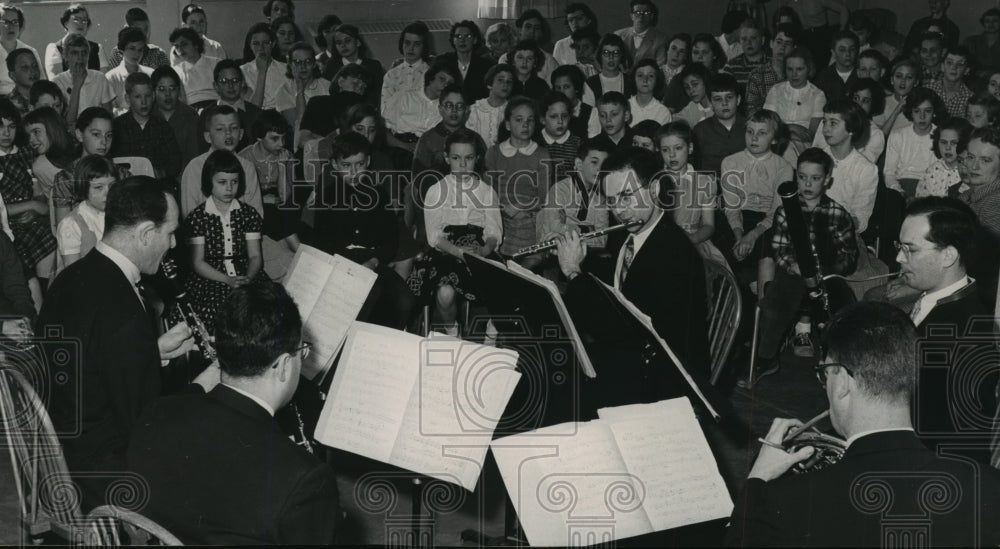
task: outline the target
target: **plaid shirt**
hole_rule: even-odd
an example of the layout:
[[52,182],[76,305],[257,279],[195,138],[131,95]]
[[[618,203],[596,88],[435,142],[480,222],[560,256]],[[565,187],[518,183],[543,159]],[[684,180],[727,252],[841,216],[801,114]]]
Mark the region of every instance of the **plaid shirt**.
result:
[[176,178],[184,167],[181,161],[181,153],[172,128],[164,119],[151,115],[144,128],[140,127],[138,123],[129,111],[115,118],[113,125],[114,138],[112,148],[112,156],[116,157],[127,156],[138,156],[148,158],[155,169],[163,173],[167,178]]
[[[800,199],[804,221],[809,228],[810,242],[819,259],[819,268],[823,275],[835,274],[848,275],[854,271],[858,257],[858,246],[853,221],[849,213],[839,204],[824,194],[817,206],[811,211],[807,211],[804,200]],[[774,226],[775,230],[772,242],[777,264],[787,271],[797,264],[796,258],[783,205],[776,212]]]
[[782,80],[769,61],[768,63],[758,66],[751,70],[748,77],[746,92],[746,114],[748,118],[763,107],[768,92],[772,86]]
[[955,93],[951,95],[946,94],[944,87],[944,80],[940,78],[932,81],[927,88],[935,92],[943,101],[947,109],[950,116],[965,118],[968,101],[974,94],[964,83],[961,83],[961,88]]
[[766,56],[762,56],[761,61],[757,62],[753,62],[748,60],[744,53],[730,60],[725,66],[723,70],[733,75],[745,91],[751,71],[758,67],[767,65],[771,62]]
[[[155,69],[164,66],[171,66],[166,52],[154,45],[147,45],[146,49],[138,64]],[[109,61],[112,68],[116,67],[122,62],[123,56],[123,52],[116,46],[112,51]]]
[[1000,180],[988,184],[975,186],[960,194],[958,198],[969,205],[982,225],[995,237],[1000,238]]

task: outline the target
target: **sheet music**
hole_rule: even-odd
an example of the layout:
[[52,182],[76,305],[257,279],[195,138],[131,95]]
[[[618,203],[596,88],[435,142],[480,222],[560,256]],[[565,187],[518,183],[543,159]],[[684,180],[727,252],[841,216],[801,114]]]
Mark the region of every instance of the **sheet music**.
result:
[[689,385],[716,420],[721,417],[701,391],[679,359],[668,345],[662,338],[656,330],[651,321],[650,317],[641,311],[633,304],[617,289],[608,285],[596,277],[592,278],[602,285],[637,319],[646,327],[650,334],[654,337],[671,360],[676,366]]
[[316,440],[328,446],[342,449],[388,463],[397,438],[401,422],[419,373],[416,358],[420,350],[421,337],[391,329],[355,321],[349,332],[344,354],[338,366],[314,435]]
[[570,337],[573,343],[576,355],[585,374],[590,378],[596,378],[596,372],[583,345],[582,340],[571,318],[556,284],[552,281],[536,274],[518,264],[510,259],[507,263],[508,270],[513,273],[546,288],[553,297],[559,316],[569,332]]
[[475,487],[494,431],[521,376],[516,370],[517,353],[442,336],[425,338],[392,329],[354,321],[345,342],[344,353],[336,372],[315,433],[318,442],[459,485],[471,491]]
[[682,397],[656,403],[604,409],[597,411],[602,420],[607,420],[628,471],[645,485],[646,498],[644,507],[655,531],[727,517],[732,513],[733,505],[712,453],[688,399]]
[[308,318],[333,270],[333,266],[323,257],[328,255],[307,245],[301,244],[289,266],[283,285],[288,293],[295,301],[303,321]]

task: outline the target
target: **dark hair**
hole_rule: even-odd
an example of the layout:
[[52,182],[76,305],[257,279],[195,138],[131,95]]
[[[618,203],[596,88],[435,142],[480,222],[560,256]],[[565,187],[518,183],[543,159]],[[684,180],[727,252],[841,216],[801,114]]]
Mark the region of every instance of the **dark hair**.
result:
[[256,34],[263,33],[267,34],[272,43],[272,49],[276,41],[276,36],[273,30],[269,24],[265,22],[258,22],[251,26],[248,30],[245,37],[242,61],[246,62],[250,62],[254,60],[255,56],[251,47],[252,36]]
[[968,101],[967,105],[971,106],[975,105],[984,107],[987,111],[987,118],[990,126],[1000,121],[1000,101],[986,90],[972,96]]
[[559,78],[569,78],[572,85],[576,92],[578,98],[582,98],[584,91],[584,86],[586,82],[586,78],[582,70],[577,65],[561,65],[554,69],[550,77],[550,84],[554,89],[555,81]]
[[369,116],[375,119],[377,128],[376,135],[376,144],[384,133],[384,121],[377,108],[368,103],[363,102],[359,102],[345,109],[341,122],[341,134],[352,132],[353,125],[359,123]]
[[869,58],[877,60],[884,71],[887,71],[891,69],[891,62],[879,51],[875,49],[868,49],[859,53],[858,58],[859,62],[861,58]]
[[182,22],[186,24],[190,16],[195,13],[200,13],[207,18],[207,15],[203,7],[197,4],[188,4],[182,8],[181,12],[181,16]]
[[63,41],[63,47],[64,55],[69,53],[72,48],[80,48],[85,50],[89,53],[91,50],[91,43],[86,38],[86,37],[80,34],[72,33]]
[[508,61],[513,63],[514,57],[518,51],[529,51],[533,53],[534,61],[531,74],[536,76],[544,65],[545,59],[544,54],[538,44],[538,43],[533,40],[519,40],[508,54]]
[[[61,25],[65,28],[67,23],[72,16],[78,13],[87,13],[89,19],[89,13],[86,7],[79,3],[73,3],[64,9],[60,18]],[[88,28],[93,24],[92,20],[88,26]]]
[[472,145],[479,159],[483,158],[485,151],[481,150],[482,140],[480,136],[472,130],[462,127],[453,132],[446,137],[443,150],[446,154],[450,151],[450,147],[455,144],[465,144]]
[[438,104],[443,104],[446,96],[453,94],[459,94],[462,98],[463,102],[467,103],[468,100],[462,86],[458,84],[453,83],[445,87],[440,93],[438,100]]
[[773,38],[772,39],[776,38],[778,34],[784,34],[794,42],[792,43],[799,44],[801,37],[801,27],[788,23],[784,23],[776,26]]
[[78,160],[73,170],[73,194],[75,199],[81,202],[87,199],[89,192],[91,180],[104,177],[113,177],[117,179],[118,172],[112,160],[102,155],[86,155]]
[[[345,34],[353,38],[358,44],[357,54],[359,59],[363,58],[367,59],[372,57],[370,48],[368,47],[367,43],[361,34],[359,29],[355,25],[347,24],[342,24],[337,26],[334,30],[335,33],[340,33]],[[335,48],[333,52],[333,58],[337,59],[341,59],[341,58]]]
[[485,83],[488,87],[493,85],[496,76],[501,72],[507,72],[514,78],[516,78],[516,72],[512,65],[505,63],[499,63],[492,66],[487,72],[484,78]]
[[120,228],[129,228],[146,221],[152,221],[156,227],[160,227],[165,222],[168,209],[168,202],[167,197],[170,191],[157,180],[148,176],[130,176],[112,186],[108,194],[105,212],[105,235],[109,234]]
[[608,33],[603,36],[598,44],[597,53],[598,56],[602,56],[601,52],[604,48],[609,46],[618,48],[621,53],[620,62],[626,72],[631,67],[632,61],[629,51],[621,37],[613,33]]
[[773,17],[773,23],[776,28],[780,21],[784,17],[790,18],[792,24],[801,31],[803,27],[801,20],[795,9],[788,5],[784,5],[777,9]]
[[232,106],[224,104],[216,104],[206,107],[200,114],[200,121],[203,133],[208,131],[214,117],[231,115],[236,117],[236,119],[242,123],[239,118],[238,113]]
[[629,80],[634,84],[638,69],[645,67],[651,67],[654,71],[655,82],[652,94],[655,99],[661,97],[666,86],[666,79],[662,71],[656,61],[650,58],[644,58],[635,64],[629,74]]
[[608,173],[632,169],[636,174],[637,180],[641,187],[646,188],[653,182],[662,171],[663,163],[661,155],[640,147],[628,147],[616,150],[606,159],[602,166],[600,181],[603,188],[605,178]]
[[255,280],[249,284],[233,289],[216,315],[215,342],[220,368],[225,374],[233,377],[252,378],[264,374],[281,355],[293,352],[301,340],[302,332],[302,320],[297,306],[282,285],[266,280]]
[[470,20],[463,20],[452,24],[449,33],[449,42],[454,49],[454,36],[459,28],[465,28],[469,29],[475,43],[475,48],[484,43],[481,31],[476,23]]
[[979,139],[985,143],[1000,149],[1000,130],[991,126],[986,126],[981,128],[977,128],[973,130],[970,137],[970,141],[972,140]]
[[[27,54],[34,58],[35,54],[33,51],[27,48],[16,48],[9,53],[6,59],[6,65],[9,72],[14,72],[18,58],[23,55]],[[39,67],[40,72],[43,67]]]
[[220,59],[213,70],[213,82],[217,82],[219,80],[221,72],[228,69],[238,71],[240,80],[243,80],[243,75],[238,61],[233,59]]
[[370,158],[371,154],[371,145],[366,138],[354,132],[348,132],[343,134],[336,136],[331,146],[331,160],[335,161],[350,157],[359,154],[364,154]]
[[538,42],[543,43],[548,42],[551,37],[551,32],[546,18],[542,15],[540,11],[536,9],[529,9],[522,12],[515,22],[515,27],[519,30],[528,19],[537,19],[540,21],[543,33],[542,39]]
[[[294,79],[292,72],[292,54],[297,51],[304,51],[308,52],[309,58],[315,60],[316,53],[313,47],[305,41],[297,41],[290,46],[287,56],[286,73],[286,77],[290,79]],[[321,75],[319,64],[314,62],[312,66],[311,75],[314,79],[319,78]]]
[[568,28],[568,19],[569,15],[575,12],[583,12],[585,16],[589,19],[590,23],[587,27],[596,27],[597,21],[597,16],[587,4],[582,2],[572,2],[567,5],[564,11],[567,26]]
[[336,14],[327,14],[321,19],[317,27],[317,31],[315,39],[316,44],[320,49],[324,51],[329,47],[323,34],[327,30],[333,28],[342,24],[342,20]]
[[885,108],[885,94],[884,89],[878,82],[873,79],[867,78],[861,78],[850,82],[847,86],[847,95],[852,98],[855,93],[865,90],[869,91],[872,99],[871,104],[871,110],[868,116],[873,117],[882,114]]
[[996,17],[1000,18],[1000,9],[996,8],[990,8],[984,12],[979,21],[981,25],[984,25],[984,21],[986,17]]
[[[423,41],[423,45],[421,53],[421,59],[426,60],[430,59],[434,52],[433,43],[433,37],[427,25],[422,21],[416,21],[409,24],[400,32],[398,42],[398,50],[401,55],[403,52],[403,45],[405,34],[411,34],[419,36]],[[456,23],[452,28],[452,36],[456,26],[461,25],[461,23]],[[478,28],[474,25],[478,34]],[[476,43],[481,43],[481,36],[480,41]],[[461,22],[466,23],[467,21]]]
[[67,101],[61,89],[54,82],[47,80],[37,80],[31,87],[29,94],[29,101],[32,105],[36,104],[42,95],[50,95],[61,99],[65,108]]
[[823,114],[836,114],[840,116],[844,123],[846,129],[851,135],[851,146],[856,149],[864,146],[868,143],[870,136],[870,123],[862,108],[851,99],[846,97],[839,97],[827,103],[823,109]]
[[[288,16],[282,16],[272,20],[271,25],[276,37],[279,29],[284,25],[291,25],[294,35],[293,44],[298,43],[303,43],[305,38],[301,30],[292,17]],[[285,53],[280,51],[277,40],[272,49],[272,56],[274,56],[279,60],[285,62],[290,58],[290,50],[287,58]],[[319,72],[318,67],[316,72]]]
[[838,41],[845,40],[845,39],[850,40],[854,43],[855,47],[861,47],[857,35],[846,29],[835,32],[832,36],[829,44],[831,50],[835,48]]
[[144,85],[149,86],[152,90],[152,81],[149,75],[140,71],[134,73],[127,76],[125,80],[124,85],[126,95],[130,94],[134,88],[134,87]]
[[707,94],[708,84],[712,75],[706,67],[700,63],[689,63],[675,78],[679,78],[678,82],[683,86],[684,80],[690,76],[695,76],[702,80]]
[[587,155],[594,151],[603,152],[609,155],[612,153],[612,148],[608,140],[594,137],[582,141],[576,152],[576,157],[580,159],[585,159]]
[[150,77],[150,79],[154,88],[158,85],[159,81],[165,78],[169,78],[174,80],[175,84],[179,85],[181,84],[180,77],[173,68],[168,65],[162,65],[154,70]]
[[656,131],[654,135],[654,143],[659,150],[661,140],[665,137],[673,136],[681,138],[686,144],[691,145],[693,142],[693,134],[691,126],[685,120],[679,119],[665,124]]
[[939,249],[951,246],[958,252],[960,264],[964,266],[972,259],[976,250],[976,243],[978,228],[978,222],[976,216],[967,204],[955,198],[929,196],[916,199],[906,207],[906,217],[921,215],[927,215],[929,230],[925,238]]
[[707,33],[699,33],[701,34],[696,34],[692,40],[692,51],[695,44],[702,43],[708,44],[713,54],[714,62],[711,70],[718,71],[727,63],[727,55],[715,37]]
[[428,86],[436,77],[440,72],[445,72],[452,76],[454,83],[462,84],[463,80],[462,76],[457,67],[447,63],[443,60],[435,60],[424,74],[424,87]]
[[711,77],[707,83],[709,98],[713,93],[732,92],[740,96],[740,87],[738,82],[734,76],[728,73],[719,73],[711,76]]
[[645,137],[653,141],[655,147],[655,138],[660,128],[659,123],[651,119],[647,119],[631,127],[631,136],[636,136]]
[[933,123],[937,124],[943,117],[948,115],[947,109],[943,101],[938,94],[929,89],[921,87],[916,87],[911,93],[906,96],[904,104],[903,113],[907,119],[912,122],[913,118],[912,111],[919,107],[923,102],[930,102],[934,112]]
[[83,131],[96,119],[105,119],[113,124],[114,118],[112,113],[102,107],[88,107],[81,112],[77,119],[75,129]]
[[127,10],[124,17],[126,24],[130,26],[137,22],[149,21],[149,16],[143,9],[135,7],[137,8],[131,8]]
[[[966,151],[973,131],[973,127],[969,121],[960,117],[947,117],[932,131],[932,139],[934,144],[933,151],[937,158],[942,158],[938,149],[938,144],[942,131],[947,130],[952,130],[958,132],[958,143],[955,151],[960,154]],[[998,110],[1000,108],[1000,103],[993,99]]]
[[77,144],[68,131],[64,117],[52,107],[40,107],[27,113],[22,121],[26,129],[28,125],[41,124],[45,129],[49,143],[49,147],[45,155],[50,162],[61,169],[66,168],[78,155]]
[[285,4],[288,8],[289,16],[294,16],[295,12],[295,7],[292,0],[268,0],[262,10],[264,17],[270,18],[272,10],[274,4],[279,1]]
[[796,168],[800,167],[803,163],[811,163],[820,165],[823,169],[826,176],[831,176],[833,167],[833,160],[831,156],[820,148],[814,147],[810,147],[801,153],[798,158]]
[[739,10],[734,10],[730,11],[727,11],[723,16],[721,23],[721,32],[724,34],[728,34],[736,31],[742,24],[745,20],[749,19],[749,15],[745,11]]
[[822,334],[824,355],[844,364],[865,394],[889,403],[909,404],[913,392],[916,368],[917,339],[915,326],[908,315],[893,305],[874,301],[862,301],[847,306],[836,313]]
[[947,48],[947,40],[944,34],[937,32],[925,31],[919,35],[919,39],[916,44],[917,48],[921,47],[924,41],[938,41],[940,48]]
[[139,29],[135,27],[123,27],[118,33],[117,44],[118,49],[124,51],[128,44],[137,42],[141,42],[145,45],[147,43],[147,39],[144,33]]
[[[581,40],[588,40],[593,44],[595,48],[600,44],[601,36],[596,29],[596,25],[578,29],[571,34],[570,37],[573,42]],[[570,46],[575,49],[575,44]]]
[[19,27],[23,30],[26,24],[26,20],[24,16],[23,10],[18,6],[10,3],[5,2],[0,4],[0,14],[4,11],[11,11],[15,12],[18,16],[19,20]]
[[246,174],[238,157],[230,151],[224,150],[215,150],[210,153],[206,159],[201,174],[201,190],[204,196],[209,197],[212,193],[214,176],[219,173],[236,174],[239,176],[239,180],[236,195],[236,199],[242,197],[245,191],[246,183]]
[[681,32],[669,37],[661,49],[663,58],[665,62],[667,52],[671,44],[675,41],[679,40],[684,43],[686,50],[686,54],[683,60],[683,65],[687,65],[690,64],[691,60],[692,38],[690,34]]
[[811,80],[816,75],[816,66],[814,58],[809,49],[805,47],[796,47],[786,55],[784,62],[786,67],[788,59],[797,58],[802,59],[806,65],[808,78]]
[[778,129],[783,123],[779,115],[774,111],[762,108],[754,112],[747,120],[747,124],[752,123],[767,123],[771,124],[776,137],[777,137]]
[[631,0],[630,5],[630,13],[637,5],[641,5],[648,6],[651,12],[651,26],[656,26],[658,22],[659,10],[655,3],[651,0]]
[[557,103],[563,103],[572,114],[572,106],[567,96],[561,92],[551,91],[544,95],[541,100],[539,106],[539,112],[543,118],[549,107]]
[[282,135],[286,135],[292,130],[286,119],[279,113],[273,109],[269,109],[260,112],[259,116],[254,121],[252,127],[252,136],[256,139],[262,139],[270,132],[274,132]]
[[[971,65],[975,62],[976,58],[972,54],[966,47],[958,45],[959,46],[953,46],[948,48],[946,57],[949,56],[954,55],[962,57],[965,61],[967,65]],[[971,66],[968,68],[972,68]]]
[[367,69],[360,65],[349,63],[342,66],[335,74],[331,80],[330,89],[332,94],[341,91],[338,84],[338,81],[345,78],[358,78],[364,83],[367,89],[371,84],[371,76]]
[[596,102],[595,108],[604,105],[616,105],[624,108],[626,112],[630,112],[630,106],[628,101],[623,94],[619,92],[612,91],[604,93]]
[[509,121],[515,109],[525,106],[527,106],[531,108],[535,117],[536,124],[541,124],[538,102],[528,97],[522,96],[514,96],[508,100],[505,106],[502,121]]
[[204,40],[195,30],[188,27],[179,27],[174,29],[169,36],[169,42],[172,43],[182,38],[186,39],[193,45],[199,53],[204,53]]

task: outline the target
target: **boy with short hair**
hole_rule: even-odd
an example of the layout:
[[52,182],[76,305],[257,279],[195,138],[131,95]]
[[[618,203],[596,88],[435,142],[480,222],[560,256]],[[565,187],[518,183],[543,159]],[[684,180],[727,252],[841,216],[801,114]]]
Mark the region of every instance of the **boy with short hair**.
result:
[[112,88],[115,96],[113,113],[118,116],[126,112],[129,108],[125,81],[129,75],[139,72],[151,75],[154,69],[139,64],[146,46],[146,37],[140,29],[133,27],[125,27],[118,32],[118,44],[116,49],[121,55],[121,62],[107,72],[105,76]]
[[32,85],[29,94],[29,100],[32,109],[48,106],[54,108],[60,115],[65,116],[66,110],[66,98],[56,84],[48,80],[39,80]]
[[151,115],[154,102],[153,86],[149,76],[141,71],[128,76],[125,81],[125,92],[127,96],[128,111],[115,118],[113,125],[112,157],[134,156],[147,158],[152,163],[156,178],[169,180],[173,187],[176,183],[176,178],[180,171],[181,154],[171,127],[162,119]]
[[882,83],[882,79],[890,64],[889,60],[881,53],[875,49],[868,49],[860,53],[858,57],[858,65],[856,70],[856,74],[859,79],[869,78],[877,82]]
[[[219,97],[216,105],[227,105],[233,108],[237,113],[243,128],[252,128],[262,111],[260,107],[243,99],[246,86],[243,73],[238,62],[231,59],[222,59],[215,66],[213,72],[213,85]],[[238,145],[239,150],[251,145],[249,134],[245,133]]]
[[718,175],[723,158],[742,150],[745,146],[746,119],[738,110],[741,100],[739,84],[731,74],[721,73],[712,76],[708,84],[714,116],[699,122],[692,130],[700,149],[700,170],[714,172]]
[[[440,122],[421,136],[417,143],[412,163],[412,171],[415,176],[424,170],[432,169],[445,173],[447,165],[444,160],[445,141],[450,134],[459,129],[464,127],[468,118],[469,108],[465,93],[460,85],[452,84],[445,88],[441,93],[438,101],[441,118]],[[486,150],[486,144],[482,143],[482,151]]]
[[30,93],[31,88],[41,77],[39,64],[32,50],[25,48],[17,48],[8,55],[5,63],[8,70],[8,77],[13,83],[13,90],[6,96],[15,105],[22,116],[31,110]]
[[722,204],[725,215],[736,240],[732,250],[737,262],[749,258],[759,258],[765,242],[761,237],[772,227],[775,212],[781,203],[776,190],[780,184],[793,178],[793,167],[781,156],[771,151],[781,119],[774,111],[760,109],[748,119],[745,135],[745,149],[726,157],[721,164],[721,180]]
[[68,98],[67,115],[67,126],[74,126],[78,115],[88,107],[101,107],[111,112],[115,94],[104,73],[100,71],[87,68],[90,52],[90,44],[83,35],[73,34],[64,41],[64,59],[69,69],[55,76],[52,80]]
[[[771,242],[777,266],[774,279],[763,288],[760,303],[760,340],[758,346],[759,370],[755,378],[775,372],[778,367],[775,359],[788,326],[796,318],[794,343],[796,356],[813,356],[810,304],[806,299],[806,286],[796,259],[784,206],[780,205],[775,213],[774,234]],[[798,199],[820,271],[824,275],[849,275],[854,271],[858,256],[857,239],[850,213],[825,193],[832,183],[833,159],[819,148],[809,148],[799,156],[796,174],[798,186]],[[845,287],[841,288],[831,280],[826,283],[828,291],[851,291]]]
[[181,154],[181,165],[185,166],[196,156],[200,153],[199,138],[199,128],[200,124],[198,114],[193,108],[182,102],[180,96],[182,89],[179,77],[170,66],[161,66],[154,71],[150,78],[154,92],[153,115],[163,119],[170,125]]
[[944,102],[950,116],[955,117],[965,117],[969,99],[974,95],[964,81],[970,70],[971,55],[965,47],[957,46],[945,52],[944,60],[941,64],[940,78],[932,81],[928,88],[938,94]]
[[815,83],[824,93],[828,102],[846,95],[847,88],[858,79],[856,70],[859,48],[859,40],[856,34],[848,30],[843,30],[834,34],[831,40],[831,50],[833,63],[822,69],[815,77]]
[[[162,66],[169,66],[167,54],[160,48],[148,42],[151,30],[150,20],[147,13],[142,8],[130,8],[125,15],[126,28],[134,28],[142,32],[144,39],[143,52],[138,63],[153,70]],[[122,61],[125,49],[119,46],[114,48],[109,60],[112,66],[117,66]]]
[[[546,197],[546,201],[538,215],[536,227],[540,242],[548,241],[570,230],[586,227],[588,231],[599,231],[609,226],[609,212],[598,183],[602,165],[612,152],[606,141],[594,138],[584,141],[578,148],[574,162],[574,170],[570,171],[567,176],[555,182],[550,189]],[[606,245],[607,237],[603,236],[587,240],[588,249],[602,250]]]
[[593,107],[594,98],[590,96],[590,103],[584,101],[587,93],[592,93],[585,83],[586,77],[578,66],[563,65],[554,70],[551,76],[552,91],[559,92],[566,96],[571,106],[571,119],[569,123],[569,131],[582,139],[587,138],[587,127]]
[[[215,150],[227,150],[233,152],[241,141],[244,133],[238,114],[232,107],[225,105],[214,105],[205,109],[201,115],[203,138],[210,146],[210,150],[191,160],[183,171],[180,188],[180,201],[181,215],[184,216],[203,202],[204,198],[201,188],[201,173],[208,155]],[[263,216],[264,212],[261,192],[256,170],[253,164],[245,159],[238,156],[246,177],[245,191],[240,200],[256,209]]]
[[497,143],[499,132],[503,122],[503,116],[507,101],[511,95],[516,77],[514,67],[508,64],[500,63],[490,68],[485,77],[485,82],[490,92],[488,96],[475,102],[470,110],[466,126],[480,135],[488,148]]
[[600,133],[589,136],[603,143],[613,151],[626,149],[632,147],[632,141],[629,132],[629,125],[631,121],[631,113],[628,101],[622,93],[616,92],[607,92],[598,99],[595,113],[600,123]]
[[934,32],[925,32],[920,39],[919,46],[916,53],[921,65],[921,71],[922,77],[920,86],[930,88],[936,80],[942,79],[942,65],[947,49],[944,36],[940,33]]

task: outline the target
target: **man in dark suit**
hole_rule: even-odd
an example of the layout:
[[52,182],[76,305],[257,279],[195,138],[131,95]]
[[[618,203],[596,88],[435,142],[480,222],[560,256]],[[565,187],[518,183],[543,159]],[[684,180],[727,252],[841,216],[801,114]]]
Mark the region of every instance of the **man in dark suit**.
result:
[[[670,212],[663,209],[661,188],[670,181],[659,176],[663,166],[659,154],[633,147],[611,154],[602,166],[602,184],[609,208],[622,223],[637,223],[628,229],[628,236],[620,250],[610,283],[641,311],[650,317],[654,328],[676,354],[688,371],[699,377],[708,377],[709,355],[707,340],[706,279],[702,260],[685,232],[674,223]],[[559,237],[558,250],[560,269],[570,281],[566,291],[567,304],[581,300],[584,280],[576,280],[582,273],[581,266],[586,256],[586,246],[577,232],[573,231]]]
[[842,309],[830,322],[823,337],[827,353],[816,370],[830,403],[830,417],[835,430],[846,438],[846,450],[838,463],[800,475],[785,474],[792,466],[814,455],[810,446],[791,453],[781,448],[789,431],[802,424],[798,420],[775,418],[733,513],[727,535],[728,545],[765,546],[880,546],[891,540],[910,540],[924,546],[987,546],[1000,542],[999,523],[994,519],[1000,500],[1000,478],[995,471],[963,460],[938,457],[919,442],[910,420],[910,404],[916,367],[916,331],[906,314],[887,303],[861,302]]
[[216,336],[221,382],[206,394],[173,395],[155,401],[137,423],[128,452],[128,466],[148,483],[148,506],[140,510],[188,544],[223,545],[251,545],[278,544],[327,545],[333,543],[340,517],[337,484],[331,468],[286,437],[273,415],[288,403],[297,389],[303,359],[307,356],[311,344],[302,341],[302,321],[294,302],[282,286],[268,281],[235,288],[218,314]]
[[667,35],[655,28],[658,21],[659,10],[655,3],[650,0],[630,0],[630,12],[633,23],[631,27],[619,29],[614,33],[622,38],[628,52],[629,58],[634,63],[646,58],[657,60],[657,55],[660,49],[667,45]]
[[48,334],[47,328],[61,330],[61,336],[79,340],[79,354],[67,362],[54,354],[48,362],[49,412],[55,429],[61,440],[68,467],[82,491],[84,511],[106,502],[106,490],[117,472],[125,471],[125,453],[131,427],[146,405],[160,394],[161,362],[184,354],[192,348],[191,331],[182,323],[158,338],[151,304],[145,301],[138,286],[141,274],[155,274],[165,254],[174,244],[174,233],[178,226],[178,205],[172,196],[151,177],[132,176],[112,186],[108,194],[103,238],[94,250],[59,274],[51,286],[38,320],[36,334]]
[[490,94],[485,82],[486,74],[495,63],[491,60],[474,54],[482,44],[482,37],[478,27],[473,21],[463,20],[452,25],[449,37],[449,41],[454,51],[445,53],[437,57],[436,61],[446,63],[456,71],[462,74],[462,86],[469,105],[480,99],[487,97]]

